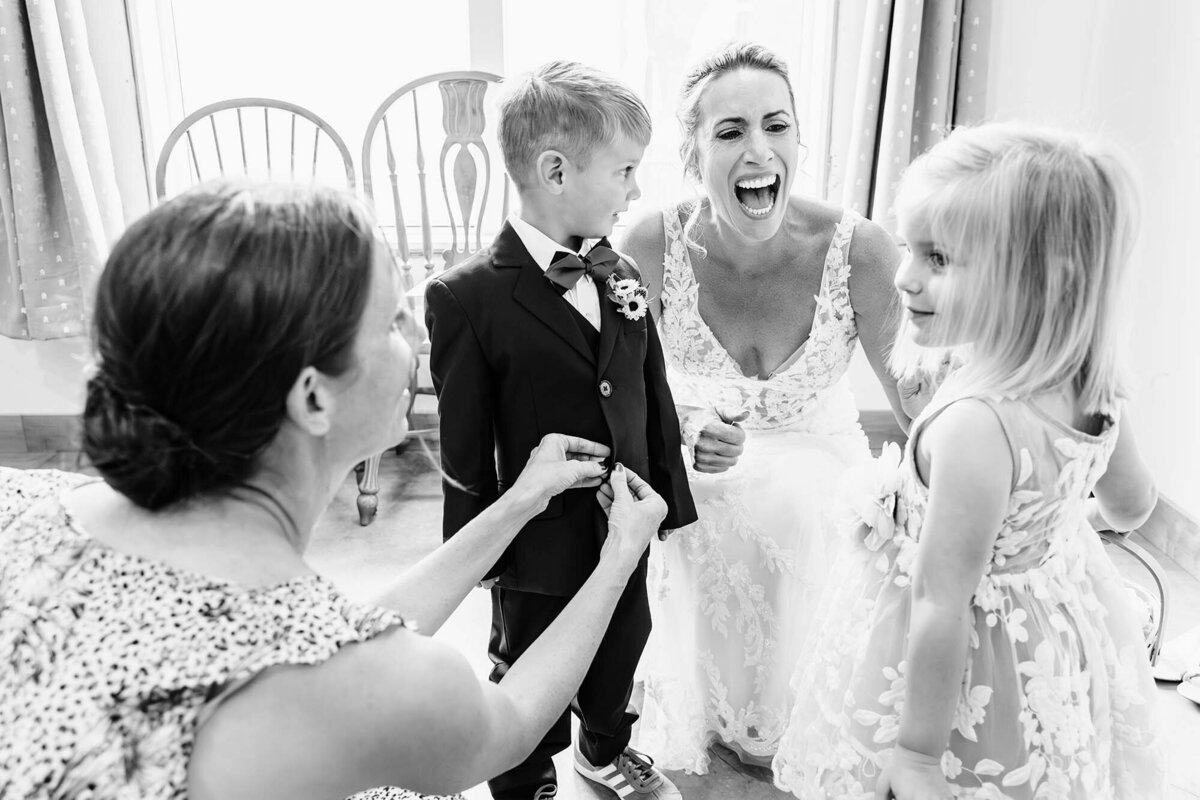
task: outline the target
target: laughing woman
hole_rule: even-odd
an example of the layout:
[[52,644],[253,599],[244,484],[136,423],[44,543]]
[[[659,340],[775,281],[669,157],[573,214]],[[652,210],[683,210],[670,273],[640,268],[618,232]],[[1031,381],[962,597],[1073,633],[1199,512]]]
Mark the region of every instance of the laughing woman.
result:
[[642,268],[662,337],[685,442],[692,453],[691,486],[701,519],[670,539],[651,561],[651,601],[656,623],[644,665],[646,693],[641,726],[642,748],[659,756],[661,766],[701,773],[707,770],[709,743],[721,742],[749,763],[768,764],[791,711],[788,685],[825,574],[831,496],[844,469],[870,456],[846,374],[856,342],[860,342],[902,424],[908,424],[881,351],[894,332],[892,277],[900,255],[884,230],[850,211],[789,194],[801,160],[793,94],[783,61],[762,46],[736,44],[699,64],[684,81],[680,114],[685,170],[702,188],[700,199],[667,209],[632,226],[623,247]]

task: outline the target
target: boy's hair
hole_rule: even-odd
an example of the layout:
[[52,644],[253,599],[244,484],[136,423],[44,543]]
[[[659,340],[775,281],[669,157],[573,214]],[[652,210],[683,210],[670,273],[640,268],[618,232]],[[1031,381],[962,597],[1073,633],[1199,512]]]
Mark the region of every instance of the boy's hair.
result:
[[[972,342],[966,365],[959,372],[960,388],[1013,397],[1070,387],[1087,413],[1108,413],[1126,389],[1121,362],[1121,288],[1135,233],[1136,191],[1126,160],[1107,147],[1064,133],[1009,123],[958,129],[911,164],[904,176],[896,204],[902,216],[926,222],[935,246],[948,255],[948,296],[962,301],[954,319],[935,316],[935,324]],[[902,344],[893,351],[892,366],[902,372],[922,360]]]
[[644,147],[651,138],[651,119],[643,102],[624,84],[597,71],[574,62],[553,61],[518,79],[500,104],[499,141],[507,171],[520,190],[528,185],[538,157],[547,150],[558,150],[584,169],[598,149],[614,141],[618,133],[623,133]]

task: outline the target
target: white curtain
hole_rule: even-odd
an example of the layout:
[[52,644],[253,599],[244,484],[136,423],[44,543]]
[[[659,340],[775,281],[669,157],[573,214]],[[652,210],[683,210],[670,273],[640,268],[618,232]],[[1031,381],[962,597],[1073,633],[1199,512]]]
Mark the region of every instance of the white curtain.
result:
[[92,63],[81,0],[0,0],[0,208],[5,261],[0,288],[0,333],[13,338],[51,339],[86,334],[93,288],[108,247],[123,228],[123,216],[100,92]]

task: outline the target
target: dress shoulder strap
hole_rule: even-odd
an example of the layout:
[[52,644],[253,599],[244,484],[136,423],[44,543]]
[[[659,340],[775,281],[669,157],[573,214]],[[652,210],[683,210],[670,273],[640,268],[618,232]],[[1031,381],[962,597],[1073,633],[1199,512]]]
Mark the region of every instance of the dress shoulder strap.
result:
[[679,205],[671,205],[663,210],[665,248],[663,266],[663,277],[664,295],[674,298],[688,291],[694,286],[695,278],[684,231],[679,215],[683,207]]
[[843,212],[841,219],[836,224],[834,234],[827,251],[824,265],[823,288],[836,309],[843,311],[852,311],[849,290],[849,280],[851,269],[850,248],[854,232],[858,224],[863,221],[863,217],[852,209],[847,208]]
[[[1021,462],[1018,431],[1019,424],[1016,418],[1021,412],[1021,404],[986,395],[953,393],[951,386],[944,386],[913,423],[909,432],[908,446],[915,467],[915,450],[918,440],[928,426],[947,409],[957,403],[967,400],[975,400],[985,404],[997,418],[1006,440],[1012,465],[1012,485],[1009,490],[1016,490]],[[943,395],[947,388],[951,390]]]

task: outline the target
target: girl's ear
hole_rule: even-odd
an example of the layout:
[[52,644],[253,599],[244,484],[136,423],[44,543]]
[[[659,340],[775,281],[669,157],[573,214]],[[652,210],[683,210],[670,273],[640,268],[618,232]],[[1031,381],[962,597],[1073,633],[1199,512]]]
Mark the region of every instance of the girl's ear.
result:
[[535,178],[537,183],[543,190],[555,195],[561,194],[563,190],[565,171],[570,162],[565,155],[555,150],[547,150],[540,154],[535,165]]
[[289,419],[302,430],[315,437],[327,435],[332,426],[332,415],[336,401],[324,375],[312,366],[304,368],[289,391],[286,400],[286,412]]

